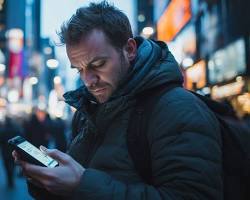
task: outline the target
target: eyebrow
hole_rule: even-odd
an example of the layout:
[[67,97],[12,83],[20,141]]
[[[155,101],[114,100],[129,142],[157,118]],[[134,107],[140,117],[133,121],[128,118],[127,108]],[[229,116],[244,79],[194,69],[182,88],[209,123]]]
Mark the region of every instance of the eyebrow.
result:
[[[101,60],[103,60],[109,58],[108,56],[98,56],[94,58],[86,65],[87,67],[91,65],[95,62]],[[71,64],[71,67],[72,69],[79,68]]]
[[73,69],[77,68],[77,67],[71,64],[70,68],[71,67]]

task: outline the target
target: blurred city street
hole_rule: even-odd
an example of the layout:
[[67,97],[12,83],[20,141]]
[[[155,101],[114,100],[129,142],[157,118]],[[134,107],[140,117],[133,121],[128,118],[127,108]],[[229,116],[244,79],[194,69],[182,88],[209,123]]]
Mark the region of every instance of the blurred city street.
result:
[[5,179],[6,181],[6,176],[3,167],[3,165],[1,155],[0,157],[0,199],[3,200],[32,200],[32,199],[28,194],[26,185],[25,180],[23,177],[19,176],[17,171],[16,169],[15,178],[15,184],[14,188],[8,188]]

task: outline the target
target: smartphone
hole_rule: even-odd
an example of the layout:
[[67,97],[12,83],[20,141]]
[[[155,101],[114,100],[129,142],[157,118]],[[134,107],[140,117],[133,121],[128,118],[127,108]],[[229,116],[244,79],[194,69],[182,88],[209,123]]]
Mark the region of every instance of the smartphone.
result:
[[8,142],[20,155],[22,159],[33,164],[34,164],[47,167],[52,168],[56,167],[58,164],[58,162],[49,156],[44,153],[39,149],[33,145],[24,138],[20,136],[16,136],[16,137],[9,139]]

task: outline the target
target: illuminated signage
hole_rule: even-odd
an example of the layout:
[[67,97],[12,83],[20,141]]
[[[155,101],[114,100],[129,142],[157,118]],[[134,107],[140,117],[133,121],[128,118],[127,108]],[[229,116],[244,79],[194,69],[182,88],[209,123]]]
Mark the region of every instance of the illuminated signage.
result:
[[240,94],[242,92],[245,82],[244,80],[238,80],[238,81],[228,84],[221,86],[214,86],[211,91],[211,95],[213,99],[219,99],[223,98]]
[[[185,85],[187,89],[198,89],[203,88],[206,84],[206,65],[204,60],[201,61],[195,64],[191,67],[187,69],[186,70],[186,76]],[[194,84],[196,88],[192,88],[194,87]]]
[[226,47],[223,49],[217,51],[211,56],[209,61],[208,64],[208,68],[209,82],[212,84],[220,83],[232,79],[241,74],[244,74],[246,70],[245,51],[245,46],[244,41],[243,39],[239,39]]
[[196,39],[195,26],[192,24],[190,24],[186,26],[176,38],[172,41],[168,43],[168,45],[169,49],[174,56],[178,63],[180,63],[187,57],[192,56],[195,54],[196,50]]
[[24,34],[22,30],[20,29],[10,29],[7,33],[8,41],[9,57],[9,77],[12,78],[16,77],[17,76],[21,76],[22,72],[23,58],[23,52],[24,38]]
[[184,26],[191,18],[191,4],[190,0],[172,0],[169,4],[169,5],[163,14],[160,18],[157,24],[157,35],[159,40],[162,40],[167,42],[173,40],[173,39],[176,35]]

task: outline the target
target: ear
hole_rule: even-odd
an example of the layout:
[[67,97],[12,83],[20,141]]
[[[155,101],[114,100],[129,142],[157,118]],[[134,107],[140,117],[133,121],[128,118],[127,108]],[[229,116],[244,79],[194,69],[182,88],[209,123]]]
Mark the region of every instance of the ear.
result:
[[135,59],[137,52],[137,46],[136,42],[133,38],[129,38],[127,42],[127,44],[125,48],[125,52],[126,50],[127,57],[129,61],[133,61]]

